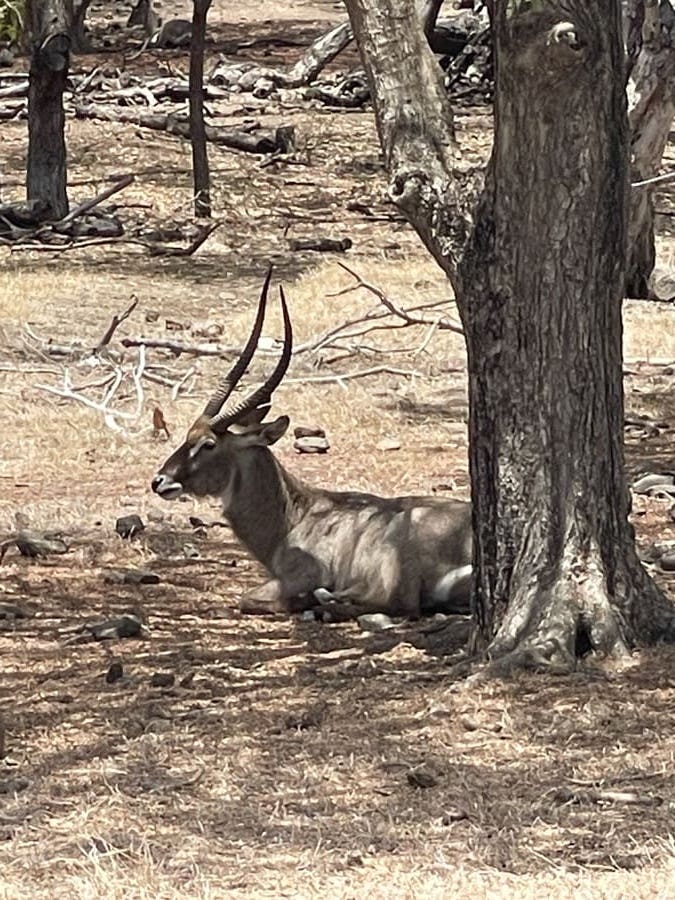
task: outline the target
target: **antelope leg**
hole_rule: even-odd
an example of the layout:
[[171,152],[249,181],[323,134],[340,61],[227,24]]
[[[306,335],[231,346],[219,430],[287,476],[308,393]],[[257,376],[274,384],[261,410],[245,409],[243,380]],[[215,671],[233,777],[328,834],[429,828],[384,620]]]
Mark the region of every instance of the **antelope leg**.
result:
[[262,585],[253,589],[240,598],[239,608],[242,613],[254,615],[266,615],[278,613],[288,613],[301,612],[314,606],[318,603],[307,585],[296,583],[284,583],[279,579],[272,579]]

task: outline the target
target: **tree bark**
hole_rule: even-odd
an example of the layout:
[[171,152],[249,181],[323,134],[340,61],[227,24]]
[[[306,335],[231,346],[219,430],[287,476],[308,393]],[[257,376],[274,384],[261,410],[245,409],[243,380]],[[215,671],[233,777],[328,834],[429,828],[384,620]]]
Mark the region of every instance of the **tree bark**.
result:
[[629,158],[619,0],[549,0],[535,5],[495,2],[493,11],[497,68],[494,146],[484,185],[471,219],[478,178],[464,168],[453,137],[452,114],[411,0],[346,0],[369,77],[393,200],[400,206],[453,283],[466,334],[469,367],[470,459],[474,521],[474,608],[479,638],[491,656],[519,665],[570,667],[585,650],[619,653],[637,642],[675,637],[672,608],[640,565],[629,520],[629,495],[624,478],[621,307],[625,259]]
[[71,43],[70,48],[73,53],[83,53],[90,49],[89,43],[85,31],[85,21],[91,0],[66,0],[66,7],[69,23],[69,30]]
[[70,43],[68,19],[64,0],[31,0],[28,11],[32,51],[29,78],[28,123],[27,200],[44,203],[51,217],[62,218],[68,211],[66,153],[64,130],[65,120],[63,97],[68,75]]
[[[632,181],[639,181],[656,175],[661,164],[675,110],[675,12],[670,2],[655,0],[631,0],[627,13],[628,25],[627,49],[630,73],[628,83],[629,119],[631,129]],[[632,193],[626,283],[626,293],[629,297],[650,297],[651,277],[655,261],[653,188],[635,188]]]
[[192,26],[190,56],[189,87],[190,136],[192,148],[194,188],[194,208],[196,217],[211,218],[210,182],[206,129],[204,119],[204,98],[203,75],[206,23],[210,0],[194,0]]

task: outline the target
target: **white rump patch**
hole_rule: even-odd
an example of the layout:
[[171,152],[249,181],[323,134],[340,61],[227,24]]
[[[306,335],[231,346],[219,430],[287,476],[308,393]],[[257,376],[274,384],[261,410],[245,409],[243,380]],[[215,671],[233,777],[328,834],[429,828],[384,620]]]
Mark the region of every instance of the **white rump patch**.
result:
[[444,575],[436,584],[432,592],[432,598],[435,603],[441,604],[446,603],[460,584],[466,581],[471,577],[472,571],[472,565],[468,564],[451,570]]

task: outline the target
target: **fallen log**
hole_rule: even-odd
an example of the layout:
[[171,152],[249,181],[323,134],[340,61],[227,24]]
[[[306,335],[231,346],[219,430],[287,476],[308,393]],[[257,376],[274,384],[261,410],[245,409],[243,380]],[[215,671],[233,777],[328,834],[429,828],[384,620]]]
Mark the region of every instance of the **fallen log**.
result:
[[[190,135],[189,121],[172,115],[145,113],[93,105],[76,105],[75,110],[76,118],[86,118],[134,125],[164,132],[188,139]],[[205,128],[207,140],[213,143],[250,153],[265,154],[284,151],[288,144],[288,129],[293,126],[284,126],[273,131],[260,129],[250,132],[207,125]]]

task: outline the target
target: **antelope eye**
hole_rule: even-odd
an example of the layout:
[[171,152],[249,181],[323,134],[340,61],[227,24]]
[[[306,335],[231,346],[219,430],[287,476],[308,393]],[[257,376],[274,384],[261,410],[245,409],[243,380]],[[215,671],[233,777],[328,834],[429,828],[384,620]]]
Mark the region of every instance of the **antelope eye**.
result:
[[192,447],[190,448],[189,453],[190,458],[195,458],[199,452],[203,449],[211,450],[215,448],[216,442],[213,438],[207,437],[203,437]]

